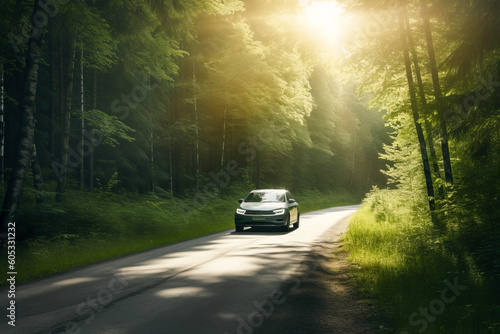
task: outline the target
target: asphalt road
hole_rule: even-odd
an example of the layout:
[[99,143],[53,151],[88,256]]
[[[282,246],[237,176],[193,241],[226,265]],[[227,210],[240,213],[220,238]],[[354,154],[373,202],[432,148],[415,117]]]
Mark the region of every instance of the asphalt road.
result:
[[324,233],[333,229],[336,235],[345,232],[347,225],[345,217],[356,211],[359,206],[355,205],[322,210],[301,215],[301,227],[297,230],[285,232],[251,229],[241,233],[230,230],[86,267],[18,286],[16,297],[16,327],[8,326],[6,303],[7,289],[1,289],[3,316],[0,325],[0,333],[90,333],[123,334],[127,333],[238,334],[251,334],[272,321],[272,315],[285,303],[288,291],[300,288],[301,283],[316,266],[310,252],[321,242]]

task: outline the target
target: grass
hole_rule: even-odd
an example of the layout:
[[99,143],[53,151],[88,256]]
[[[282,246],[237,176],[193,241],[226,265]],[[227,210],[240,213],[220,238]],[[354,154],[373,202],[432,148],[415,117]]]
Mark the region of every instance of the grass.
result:
[[[33,196],[25,195],[16,225],[16,259],[17,283],[24,282],[47,276],[81,266],[138,252],[153,248],[186,240],[233,228],[234,211],[237,205],[237,199],[245,194],[226,194],[222,197],[195,201],[191,198],[179,199],[169,199],[151,195],[135,195],[128,193],[119,195],[109,192],[91,192],[68,190],[64,203],[55,203],[50,197],[41,205],[36,205]],[[356,199],[346,193],[321,194],[318,192],[310,191],[296,196],[302,213],[334,206],[356,203]],[[1,268],[7,268],[6,248],[3,248],[0,263]],[[2,284],[5,285],[6,279],[2,277]]]
[[325,193],[326,194],[321,193],[317,191],[305,191],[305,192],[293,195],[298,197],[296,198],[300,204],[299,208],[301,213],[304,213],[323,209],[338,206],[358,204],[362,201],[358,197],[345,191]]
[[[473,259],[465,254],[451,252],[445,244],[453,242],[449,237],[436,237],[430,225],[423,220],[419,221],[401,220],[391,221],[378,217],[366,203],[351,219],[349,230],[344,240],[355,279],[358,285],[368,298],[377,301],[391,323],[390,328],[385,328],[382,332],[406,334],[411,333],[500,333],[500,308],[498,300],[498,288],[488,282],[482,272],[478,271]],[[449,285],[456,287],[454,291]]]

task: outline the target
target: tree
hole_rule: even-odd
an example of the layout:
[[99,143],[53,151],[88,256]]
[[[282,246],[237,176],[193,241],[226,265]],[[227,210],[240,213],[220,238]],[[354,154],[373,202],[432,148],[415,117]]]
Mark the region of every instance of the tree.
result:
[[2,191],[4,187],[5,177],[5,157],[4,153],[5,151],[4,147],[5,139],[5,121],[4,114],[5,116],[4,101],[5,90],[4,77],[4,66],[3,59],[0,59],[0,182],[2,186]]
[[431,72],[434,94],[438,108],[438,115],[441,134],[441,147],[443,159],[446,182],[453,184],[453,179],[448,140],[448,133],[446,121],[444,117],[444,107],[442,101],[442,95],[434,47],[430,22],[427,11],[428,12],[426,0],[421,0],[423,25],[425,34],[429,59],[429,67]]
[[[71,164],[81,165],[79,170],[83,173],[83,156],[69,146],[70,141],[71,118],[73,111],[73,90],[76,54],[76,49],[87,50],[87,59],[91,68],[104,69],[112,63],[114,54],[114,46],[109,33],[109,27],[96,8],[89,6],[84,0],[66,5],[58,16],[59,22],[59,34],[64,35],[67,47],[64,53],[60,53],[61,61],[66,66],[61,69],[61,94],[60,99],[64,101],[63,107],[61,111],[61,137],[59,162],[53,162],[53,168],[56,172],[57,181],[56,201],[62,201],[65,190],[67,174],[73,169],[69,166],[70,152],[72,158],[77,160]],[[82,52],[81,65],[84,60]],[[83,149],[83,141],[79,144]],[[83,75],[83,66],[80,73]]]
[[24,74],[24,84],[25,96],[22,102],[22,119],[21,136],[19,144],[16,166],[10,179],[0,218],[2,232],[0,236],[0,242],[3,243],[7,240],[7,230],[16,220],[16,219],[27,172],[30,166],[33,149],[34,125],[34,114],[35,100],[38,81],[38,68],[43,37],[43,32],[37,24],[36,14],[41,10],[39,2],[35,2],[32,19],[31,31],[28,43],[28,49],[26,57],[26,66]]
[[310,115],[307,119],[307,126],[310,134],[312,145],[308,158],[310,161],[308,173],[313,176],[311,182],[314,188],[324,191],[332,187],[331,180],[336,180],[338,185],[338,180],[343,179],[344,165],[343,159],[345,155],[340,150],[344,142],[350,140],[344,136],[343,129],[340,128],[338,122],[340,118],[340,87],[334,83],[324,66],[319,65],[314,68],[310,78],[311,92],[314,104]]
[[[405,27],[407,34],[408,47],[409,47],[412,58],[414,68],[418,86],[418,91],[421,103],[421,108],[425,110],[428,108],[425,89],[422,78],[419,59],[412,34],[412,30],[410,25],[410,21],[407,14],[405,17]],[[434,143],[432,126],[425,116],[423,120],[425,130],[427,135],[427,141],[429,148],[431,158],[431,162],[433,166],[433,170],[438,179],[441,179],[441,175],[437,161]],[[444,195],[444,190],[442,186],[439,186],[439,191],[440,195]]]
[[[399,17],[399,27],[401,35],[401,43],[402,45],[404,58],[410,98],[412,113],[420,147],[421,155],[425,178],[430,211],[432,212],[436,209],[435,204],[433,183],[430,168],[425,139],[423,133],[421,125],[419,121],[419,116],[415,84],[414,83],[408,44],[407,40],[408,34],[405,25],[405,17],[404,8],[401,7]],[[434,218],[433,223],[437,224]]]

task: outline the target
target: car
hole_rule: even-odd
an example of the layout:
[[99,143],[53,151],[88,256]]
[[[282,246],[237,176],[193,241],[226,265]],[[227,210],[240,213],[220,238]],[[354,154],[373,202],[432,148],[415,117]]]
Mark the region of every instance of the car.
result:
[[243,232],[245,227],[278,227],[284,231],[288,231],[292,226],[294,230],[299,227],[300,217],[300,213],[298,209],[298,204],[287,189],[258,189],[252,191],[243,199],[237,200],[240,204],[236,210],[234,219],[236,232]]

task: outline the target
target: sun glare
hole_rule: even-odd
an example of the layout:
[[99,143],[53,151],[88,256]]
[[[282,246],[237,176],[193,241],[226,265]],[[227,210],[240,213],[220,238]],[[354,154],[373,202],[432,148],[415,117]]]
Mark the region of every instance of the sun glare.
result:
[[345,19],[343,15],[345,12],[341,5],[334,1],[306,0],[299,0],[303,8],[301,22],[308,33],[310,39],[320,43],[324,47],[328,49],[338,49],[345,26]]
[[307,2],[303,2],[305,19],[310,23],[317,26],[328,30],[337,17],[345,11],[336,3],[332,1],[309,1]]

